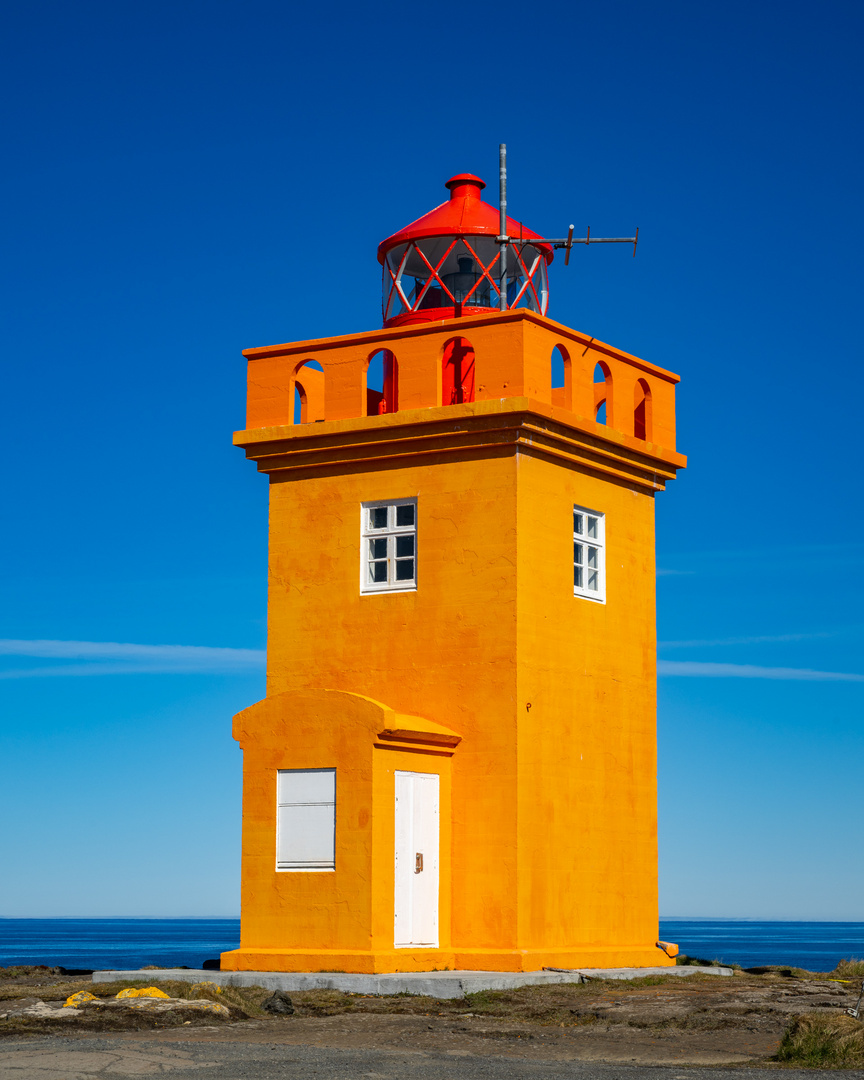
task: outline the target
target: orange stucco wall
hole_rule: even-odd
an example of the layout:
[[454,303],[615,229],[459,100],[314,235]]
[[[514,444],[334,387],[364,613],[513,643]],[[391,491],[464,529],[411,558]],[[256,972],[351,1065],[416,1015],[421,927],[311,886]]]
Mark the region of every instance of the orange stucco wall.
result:
[[[650,941],[657,935],[656,771],[655,689],[654,496],[528,455],[515,461],[518,478],[518,545],[517,670],[519,833],[519,938],[526,948],[540,948],[557,933],[563,941],[597,946]],[[574,503],[606,514],[606,601],[605,605],[572,595],[572,511]]]
[[[244,814],[241,948],[223,956],[223,966],[249,969],[391,971],[444,967],[528,970],[546,966],[654,965],[672,962],[656,947],[657,916],[654,559],[654,495],[661,473],[684,462],[671,452],[651,466],[630,452],[631,436],[616,439],[617,475],[600,455],[592,419],[580,435],[555,410],[550,389],[547,403],[509,400],[314,425],[246,432],[239,441],[271,476],[268,699],[238,716],[235,729],[244,751]],[[439,772],[443,780],[439,949],[393,950],[393,774],[396,769]],[[332,874],[275,872],[275,770],[337,768],[337,860]],[[359,594],[361,502],[409,497],[418,498],[416,592]],[[572,509],[575,503],[606,513],[607,602],[600,604],[573,595]],[[456,746],[385,745],[379,737],[391,714],[414,714],[461,736]],[[417,417],[439,423],[431,449],[399,455]]]
[[[515,946],[516,869],[512,855],[515,838],[516,806],[512,796],[516,770],[514,699],[516,687],[516,556],[515,471],[505,458],[319,477],[271,485],[268,695],[295,688],[327,687],[376,697],[398,712],[417,713],[459,732],[463,740],[458,749],[460,793],[454,817],[457,850],[471,848],[471,858],[453,860],[454,894],[477,893],[479,881],[491,903],[459,904],[455,928],[461,940],[486,947]],[[360,595],[360,502],[418,495],[418,587],[415,593]],[[392,912],[393,894],[380,898]]]

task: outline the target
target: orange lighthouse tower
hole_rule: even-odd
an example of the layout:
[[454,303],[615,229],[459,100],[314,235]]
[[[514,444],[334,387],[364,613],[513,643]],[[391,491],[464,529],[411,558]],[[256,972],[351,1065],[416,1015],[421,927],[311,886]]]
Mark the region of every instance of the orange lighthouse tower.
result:
[[[384,329],[248,350],[248,423],[234,438],[270,482],[268,696],[235,717],[234,733],[244,752],[241,946],[222,955],[222,968],[235,970],[384,972],[441,969],[525,970],[673,963],[658,946],[656,801],[654,496],[686,461],[675,449],[675,374],[547,318],[553,245],[521,225],[482,200],[483,181],[464,174],[449,180],[450,200],[379,245],[384,285]],[[553,361],[565,377],[553,386]]]

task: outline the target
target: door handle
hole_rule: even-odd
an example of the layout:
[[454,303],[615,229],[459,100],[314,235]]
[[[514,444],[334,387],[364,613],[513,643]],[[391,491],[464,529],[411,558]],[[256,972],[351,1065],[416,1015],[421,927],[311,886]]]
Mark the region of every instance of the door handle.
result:
[[414,873],[417,874],[423,871],[423,853],[415,853],[415,864]]

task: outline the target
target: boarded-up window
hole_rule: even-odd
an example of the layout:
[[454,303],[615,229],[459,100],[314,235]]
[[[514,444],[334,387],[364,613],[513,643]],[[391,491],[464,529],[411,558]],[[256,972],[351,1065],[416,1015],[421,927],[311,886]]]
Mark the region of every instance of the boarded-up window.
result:
[[316,769],[312,770],[279,770],[277,776],[277,870],[335,870],[335,769]]

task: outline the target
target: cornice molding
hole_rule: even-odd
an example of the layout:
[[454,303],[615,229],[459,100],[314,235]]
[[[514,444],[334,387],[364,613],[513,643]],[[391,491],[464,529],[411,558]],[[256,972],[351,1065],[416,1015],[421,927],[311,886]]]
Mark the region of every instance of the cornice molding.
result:
[[235,433],[234,440],[258,466],[258,470],[280,480],[301,479],[319,472],[349,471],[361,467],[399,467],[406,463],[451,456],[467,459],[520,453],[544,457],[571,467],[589,470],[650,492],[661,490],[687,464],[684,455],[622,434],[569,412],[521,397],[468,405],[440,407],[357,419],[257,429]]

